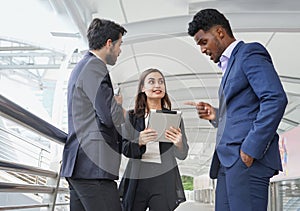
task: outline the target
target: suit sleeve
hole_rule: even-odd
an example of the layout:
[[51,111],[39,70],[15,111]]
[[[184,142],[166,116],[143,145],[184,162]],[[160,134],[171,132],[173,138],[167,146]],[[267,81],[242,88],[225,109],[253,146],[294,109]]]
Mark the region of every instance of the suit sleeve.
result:
[[130,117],[129,112],[126,113],[125,124],[122,125],[122,152],[126,157],[131,158],[140,159],[145,152],[146,150],[146,146],[142,146],[140,147],[138,143],[139,141],[139,134],[140,132],[136,130],[131,120],[132,117]]
[[262,158],[267,149],[274,137],[279,124],[283,116],[287,102],[287,98],[279,78],[272,63],[270,56],[264,47],[259,44],[253,44],[244,53],[243,72],[244,72],[253,91],[257,97],[259,102],[259,110],[257,114],[252,127],[247,136],[246,136],[241,148],[245,153],[257,159]]
[[113,96],[113,91],[112,86],[107,68],[103,62],[96,58],[92,58],[87,64],[85,68],[86,73],[83,79],[83,87],[84,91],[90,100],[97,116],[102,124],[111,129],[114,126],[118,126],[124,122],[123,110],[121,105],[118,105]]
[[218,123],[219,117],[219,109],[214,107],[216,114],[216,118],[213,120],[209,120],[209,121],[213,126],[215,128],[219,127],[218,126],[219,121]]

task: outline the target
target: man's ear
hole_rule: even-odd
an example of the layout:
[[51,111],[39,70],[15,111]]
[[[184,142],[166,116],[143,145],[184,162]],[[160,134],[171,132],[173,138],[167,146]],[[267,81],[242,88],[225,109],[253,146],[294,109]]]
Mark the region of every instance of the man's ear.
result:
[[113,44],[112,40],[110,39],[109,38],[106,42],[105,46],[107,47],[111,47]]
[[216,31],[220,38],[223,39],[225,35],[225,29],[221,27],[218,27]]

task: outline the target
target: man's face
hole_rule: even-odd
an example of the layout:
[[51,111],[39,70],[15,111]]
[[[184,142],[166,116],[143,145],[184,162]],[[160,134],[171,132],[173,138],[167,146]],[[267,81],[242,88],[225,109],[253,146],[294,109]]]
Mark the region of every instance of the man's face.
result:
[[120,54],[121,53],[121,49],[120,47],[122,43],[122,36],[120,36],[120,37],[116,42],[115,40],[109,50],[109,52],[106,56],[106,61],[108,65],[114,65],[116,63],[117,59],[117,58]]
[[218,63],[220,58],[222,54],[225,49],[222,45],[222,41],[220,37],[216,27],[213,27],[213,28],[206,32],[202,30],[200,30],[194,35],[194,39],[197,45],[199,45],[202,53],[205,54],[210,57],[210,59],[216,63]]

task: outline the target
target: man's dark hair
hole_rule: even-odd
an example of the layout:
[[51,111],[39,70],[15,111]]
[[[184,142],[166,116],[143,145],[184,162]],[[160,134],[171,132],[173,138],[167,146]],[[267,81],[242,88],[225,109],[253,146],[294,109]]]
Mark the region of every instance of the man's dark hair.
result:
[[233,35],[231,27],[229,22],[224,15],[217,10],[215,9],[203,9],[194,15],[193,19],[189,24],[188,33],[190,36],[194,36],[199,30],[203,30],[205,32],[209,31],[212,27],[217,26],[222,26],[226,31],[229,36],[233,38]]
[[120,38],[120,34],[122,36],[127,32],[125,28],[114,22],[113,21],[96,18],[91,22],[87,31],[87,36],[90,50],[94,50],[101,49],[105,44],[108,39],[111,39],[113,42],[118,40]]

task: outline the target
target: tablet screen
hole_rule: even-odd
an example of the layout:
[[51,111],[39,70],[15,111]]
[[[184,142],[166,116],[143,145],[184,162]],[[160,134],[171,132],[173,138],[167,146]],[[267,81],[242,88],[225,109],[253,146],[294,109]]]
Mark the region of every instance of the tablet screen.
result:
[[171,126],[175,128],[177,128],[180,126],[181,116],[181,111],[159,110],[155,110],[151,109],[150,112],[148,122],[148,128],[151,128],[157,131],[158,135],[158,137],[156,141],[165,142],[171,142],[165,138],[165,130],[170,128]]

